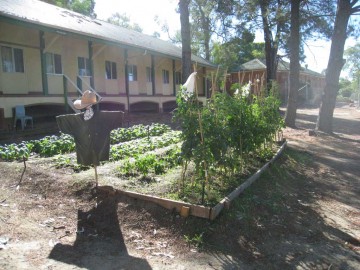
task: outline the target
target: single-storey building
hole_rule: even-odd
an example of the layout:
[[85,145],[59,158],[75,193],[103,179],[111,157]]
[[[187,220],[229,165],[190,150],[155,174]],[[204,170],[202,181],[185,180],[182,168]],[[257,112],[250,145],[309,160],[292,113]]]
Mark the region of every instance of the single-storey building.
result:
[[[103,98],[99,109],[117,109],[125,111],[154,111],[158,112],[171,110],[176,106],[175,97],[181,83],[182,49],[169,42],[99,20],[68,10],[36,0],[0,0],[0,57],[1,61],[0,78],[0,117],[10,118],[14,116],[14,106],[23,104],[27,111],[40,112],[59,106],[66,107],[86,89],[94,90]],[[199,56],[192,55],[192,60],[198,74],[197,87],[200,98],[205,101],[209,87],[207,75],[217,67]]]
[[[255,93],[260,91],[262,86],[264,86],[266,82],[266,62],[259,59],[254,59],[241,65],[238,69],[231,72],[230,73],[227,79],[227,89],[234,83],[246,84],[251,82],[253,92]],[[316,72],[303,67],[301,67],[300,73],[299,102],[315,105],[319,103],[325,84],[325,75]],[[279,86],[280,96],[283,103],[287,103],[290,81],[290,69],[289,64],[281,59],[278,63],[277,74],[276,79]]]

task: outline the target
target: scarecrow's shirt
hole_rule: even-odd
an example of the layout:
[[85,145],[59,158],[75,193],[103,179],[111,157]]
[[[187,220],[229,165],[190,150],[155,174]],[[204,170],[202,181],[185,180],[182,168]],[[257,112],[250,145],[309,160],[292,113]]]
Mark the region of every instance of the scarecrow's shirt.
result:
[[109,160],[110,142],[110,134],[111,130],[121,127],[124,114],[122,111],[98,111],[100,112],[95,112],[92,118],[88,120],[84,120],[84,113],[57,116],[56,118],[59,128],[62,132],[73,136],[76,144],[77,162],[78,164],[87,165],[99,165],[101,161]]

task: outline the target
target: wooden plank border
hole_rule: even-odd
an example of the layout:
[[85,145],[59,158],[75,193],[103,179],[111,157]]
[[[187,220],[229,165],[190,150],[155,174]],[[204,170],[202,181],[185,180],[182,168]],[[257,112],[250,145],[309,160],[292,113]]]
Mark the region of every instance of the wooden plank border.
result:
[[247,188],[261,176],[265,170],[267,170],[272,163],[281,155],[287,144],[287,141],[284,142],[273,158],[254,174],[250,177],[227,196],[223,199],[215,206],[211,208],[199,205],[196,205],[184,202],[178,201],[162,198],[156,196],[148,195],[130,191],[120,190],[116,190],[117,194],[122,194],[135,199],[152,202],[170,210],[174,210],[179,213],[186,218],[189,215],[208,219],[213,220],[220,214],[223,209],[228,209],[230,206],[232,201],[236,198]]
[[284,142],[280,148],[270,161],[268,162],[254,174],[222,200],[215,206],[211,209],[211,212],[209,218],[210,220],[214,220],[220,213],[224,208],[228,209],[229,208],[232,201],[236,198],[247,188],[261,176],[277,158],[281,155],[287,144],[287,141],[284,141]]
[[179,201],[178,201],[162,198],[155,196],[147,195],[135,192],[119,190],[117,190],[117,193],[126,195],[132,198],[138,199],[155,203],[165,208],[170,210],[174,210],[179,213],[184,212],[184,209],[186,215],[190,214],[191,215],[199,217],[208,219],[210,215],[211,209],[210,207],[206,207],[204,206],[191,204]]

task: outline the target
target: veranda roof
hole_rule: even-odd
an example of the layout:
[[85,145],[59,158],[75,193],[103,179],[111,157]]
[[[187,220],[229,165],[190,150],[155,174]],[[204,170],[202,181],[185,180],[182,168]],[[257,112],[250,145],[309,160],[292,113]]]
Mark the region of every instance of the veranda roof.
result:
[[[91,39],[109,42],[115,45],[134,47],[146,50],[181,60],[182,56],[182,49],[166,41],[144,34],[125,28],[121,27],[96,19],[62,8],[36,0],[0,0],[0,20],[23,22],[33,27],[46,28],[57,32],[60,34],[76,34]],[[216,67],[214,64],[196,55],[192,55],[192,61],[204,66],[212,67]]]

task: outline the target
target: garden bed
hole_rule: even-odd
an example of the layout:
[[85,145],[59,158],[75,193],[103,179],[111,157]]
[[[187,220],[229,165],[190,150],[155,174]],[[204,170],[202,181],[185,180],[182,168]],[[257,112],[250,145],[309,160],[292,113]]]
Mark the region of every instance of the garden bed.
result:
[[[201,205],[201,194],[196,192],[195,184],[191,187],[195,188],[180,195],[178,191],[178,184],[181,179],[183,168],[181,158],[181,147],[180,132],[171,130],[167,125],[147,125],[149,126],[140,125],[127,129],[119,129],[114,131],[111,136],[112,144],[110,152],[111,156],[109,162],[103,162],[97,169],[100,186],[111,186],[118,192],[135,198],[154,202],[166,208],[180,213],[184,216],[191,215],[214,220],[224,207],[226,208],[232,199],[239,195],[239,190],[243,190],[259,177],[274,159],[268,160],[255,158],[243,168],[243,173],[234,175],[234,181],[220,189],[214,190],[212,197],[206,200],[205,204]],[[74,143],[71,137],[64,134],[60,136],[49,136],[37,141],[30,141],[12,145],[2,146],[2,159],[7,160],[20,159],[21,155],[27,158],[29,166],[47,166],[52,170],[72,176],[69,185],[76,185],[86,187],[95,183],[95,173],[93,168],[76,164],[76,155],[74,151]],[[190,162],[185,177],[190,178],[195,176],[194,167]],[[280,148],[274,143],[274,150],[277,151],[276,157],[280,154],[285,145],[284,143]],[[65,154],[58,154],[63,152],[72,152]],[[220,178],[219,174],[213,177]]]
[[[181,201],[173,200],[151,195],[147,193],[149,192],[143,193],[135,192],[122,189],[113,190],[113,192],[126,195],[133,198],[151,202],[155,203],[167,209],[173,210],[181,214],[181,216],[186,217],[189,215],[208,219],[213,220],[220,214],[223,209],[228,209],[230,206],[232,201],[236,198],[247,188],[259,178],[269,167],[282,153],[286,146],[287,142],[285,140],[279,149],[271,160],[267,162],[258,170],[251,176],[213,207],[208,207],[185,202]],[[158,193],[160,189],[154,189],[154,191]]]

